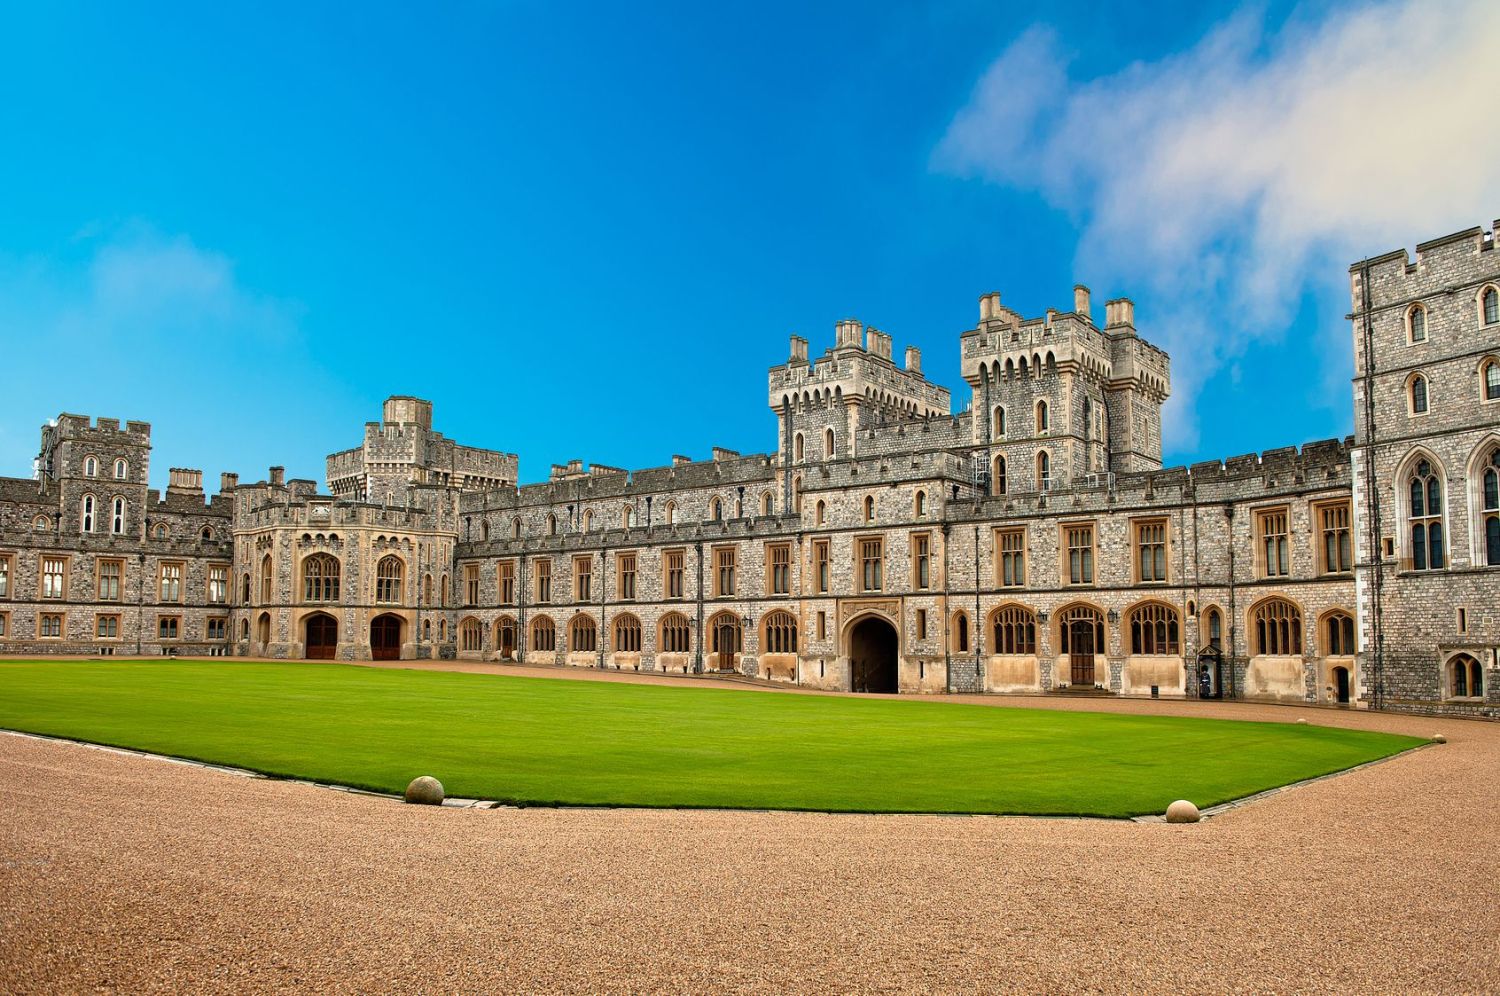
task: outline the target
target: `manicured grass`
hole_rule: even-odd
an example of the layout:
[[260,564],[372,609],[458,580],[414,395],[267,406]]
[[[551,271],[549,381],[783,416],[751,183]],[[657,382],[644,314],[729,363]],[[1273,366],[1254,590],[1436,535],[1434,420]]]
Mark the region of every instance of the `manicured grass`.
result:
[[267,773],[397,792],[419,773],[436,775],[452,796],[498,799],[516,803],[1125,816],[1161,812],[1172,799],[1187,798],[1202,807],[1396,753],[1422,742],[1412,738],[1290,723],[1259,723],[992,707],[917,700],[828,697],[301,663],[0,661],[0,726],[238,766]]

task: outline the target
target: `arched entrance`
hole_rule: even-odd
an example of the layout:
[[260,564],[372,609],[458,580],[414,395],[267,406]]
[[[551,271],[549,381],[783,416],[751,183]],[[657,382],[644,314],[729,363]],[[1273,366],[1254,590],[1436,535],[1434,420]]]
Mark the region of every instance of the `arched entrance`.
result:
[[338,623],[333,617],[324,613],[317,613],[308,617],[305,622],[305,658],[312,660],[334,660],[338,637]]
[[399,659],[401,640],[402,620],[397,616],[390,614],[383,614],[372,619],[370,627],[370,643],[373,660],[394,660]]
[[898,638],[894,627],[883,619],[871,616],[857,622],[849,631],[848,654],[850,665],[851,692],[894,693],[898,692]]
[[1349,704],[1351,695],[1351,678],[1349,668],[1340,666],[1333,669],[1333,676],[1335,684],[1336,701],[1341,704]]

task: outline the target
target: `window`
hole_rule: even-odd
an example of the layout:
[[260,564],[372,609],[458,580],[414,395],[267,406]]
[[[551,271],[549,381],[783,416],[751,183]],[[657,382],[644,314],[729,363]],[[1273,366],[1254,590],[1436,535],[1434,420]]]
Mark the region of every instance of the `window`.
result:
[[1421,304],[1411,306],[1407,313],[1407,321],[1409,342],[1414,343],[1425,342],[1427,338],[1426,325],[1426,310]]
[[1036,425],[1038,434],[1046,434],[1049,430],[1049,414],[1048,403],[1044,400],[1038,400],[1036,407]]
[[209,565],[206,589],[207,602],[214,604],[222,604],[227,602],[228,579],[229,565]]
[[63,634],[63,615],[55,613],[43,613],[38,620],[38,637],[46,639],[60,639]]
[[124,459],[115,460],[114,467],[114,475],[115,479],[120,480],[126,479],[128,472],[128,464]]
[[124,564],[122,560],[100,560],[98,566],[98,579],[97,584],[99,601],[120,601]]
[[1012,605],[997,609],[993,616],[993,652],[1002,655],[1032,655],[1036,653],[1036,618],[1031,611],[1021,606]]
[[1037,474],[1039,489],[1043,491],[1050,490],[1051,482],[1050,454],[1045,451],[1038,453],[1037,462]]
[[1333,612],[1325,617],[1324,623],[1326,640],[1324,648],[1325,656],[1353,656],[1356,652],[1354,625],[1353,617],[1343,612]]
[[272,601],[273,585],[272,556],[268,554],[263,557],[261,568],[261,604],[268,604]]
[[377,571],[375,599],[377,603],[388,604],[395,604],[401,601],[404,571],[403,562],[397,556],[386,556],[377,563]]
[[10,598],[10,583],[12,564],[10,557],[0,557],[0,598]]
[[680,599],[684,597],[685,557],[685,550],[669,550],[664,553],[665,566],[664,571],[665,578],[664,591],[664,597],[670,599]]
[[614,648],[615,652],[635,653],[640,652],[642,644],[640,621],[633,615],[625,614],[616,617],[613,624]]
[[1409,399],[1410,413],[1414,415],[1425,414],[1428,410],[1428,392],[1426,378],[1419,374],[1413,376],[1409,383]]
[[44,557],[42,561],[41,597],[45,599],[63,599],[66,595],[66,576],[67,562],[64,558]]
[[5,639],[8,635],[9,613],[0,612],[0,639]]
[[873,496],[866,496],[863,501],[863,521],[867,523],[873,522],[875,517],[876,502]]
[[1205,626],[1207,634],[1207,645],[1217,650],[1222,650],[1222,619],[1218,610],[1210,608],[1205,615]]
[[774,511],[774,499],[770,492],[766,492],[761,496],[760,513],[763,516],[771,516]]
[[557,520],[555,514],[549,513],[546,520],[547,536],[557,536]]
[[92,478],[97,476],[98,464],[95,457],[91,456],[86,459],[84,469],[84,473],[86,477]]
[[805,446],[803,433],[798,432],[794,438],[794,461],[801,463],[805,458]]
[[711,499],[709,508],[710,514],[711,521],[722,521],[722,502],[717,496]]
[[714,549],[715,579],[714,596],[719,597],[733,596],[736,590],[737,551],[732,546]]
[[919,490],[915,493],[914,504],[914,513],[916,518],[920,519],[926,517],[926,496],[925,491]]
[[687,618],[679,613],[671,613],[663,617],[661,624],[660,651],[667,653],[687,653],[690,648],[690,628]]
[[[824,611],[817,612],[817,639],[822,640],[826,640],[827,634],[827,617]],[[821,674],[821,663],[820,665],[820,676]]]
[[311,602],[330,602],[338,600],[341,570],[339,561],[330,555],[324,554],[316,554],[306,559],[303,566],[304,584],[304,600]]
[[581,532],[587,533],[591,530],[593,518],[592,510],[585,510],[582,516],[581,523]]
[[1485,325],[1492,325],[1500,322],[1500,291],[1493,287],[1486,287],[1481,296],[1481,312],[1482,320]]
[[1468,654],[1458,654],[1448,662],[1450,698],[1482,698],[1484,694],[1483,671],[1477,659]]
[[518,539],[521,537],[522,529],[522,522],[519,516],[512,519],[511,528],[512,539]]
[[112,502],[111,532],[116,535],[123,534],[125,518],[125,499],[117,495]]
[[858,543],[861,591],[868,592],[878,592],[883,590],[882,570],[883,566],[883,540],[878,537],[861,539]]
[[89,494],[83,496],[82,502],[81,525],[81,532],[90,533],[94,531],[95,521],[95,499],[93,495]]
[[671,525],[675,524],[675,517],[676,507],[674,501],[668,501],[664,509],[664,524]]
[[103,639],[117,639],[119,635],[119,625],[120,617],[116,615],[101,615],[96,617],[96,638]]
[[1167,520],[1154,520],[1135,523],[1137,559],[1136,560],[1137,580],[1141,583],[1164,583],[1167,579]]
[[1301,653],[1301,614],[1296,605],[1284,599],[1272,597],[1260,602],[1252,611],[1252,629],[1255,642],[1254,653],[1262,655],[1295,655]]
[[471,617],[463,620],[459,628],[459,634],[460,646],[463,651],[473,652],[482,650],[483,640],[483,627],[478,620]]
[[1066,559],[1065,583],[1073,585],[1093,584],[1094,580],[1094,528],[1092,524],[1066,525],[1063,530]]
[[180,624],[180,618],[176,616],[159,616],[158,621],[158,639],[163,640],[175,640],[179,638]]
[[816,503],[815,510],[815,523],[820,526],[826,524],[826,505],[824,501],[820,500]]
[[221,641],[227,639],[228,621],[226,617],[210,617],[206,621],[205,639]]
[[1482,399],[1486,401],[1493,401],[1500,400],[1500,362],[1491,359],[1485,361],[1481,368]]
[[597,631],[595,623],[590,616],[580,615],[574,618],[571,624],[569,638],[571,651],[580,652],[594,652],[597,648]]
[[470,606],[477,605],[480,600],[480,566],[475,564],[464,565],[465,604]]
[[534,596],[536,603],[545,604],[552,602],[552,561],[548,558],[544,558],[533,561]]
[[1444,567],[1444,555],[1441,484],[1438,475],[1429,460],[1422,459],[1417,464],[1408,481],[1411,558],[1411,565],[1413,570],[1436,570]]
[[622,508],[621,519],[621,526],[625,529],[629,529],[633,526],[634,511],[632,506],[627,505]]
[[993,409],[992,418],[992,438],[1000,438],[1004,436],[1005,432],[1005,412],[1003,407],[998,406]]
[[497,572],[499,604],[504,605],[513,605],[516,601],[516,562],[511,559],[497,563]]
[[993,462],[992,491],[995,496],[1002,496],[1007,494],[1007,483],[1006,460],[1003,454],[995,457]]
[[915,622],[916,638],[920,640],[926,639],[927,635],[927,609],[917,609],[915,613]]
[[813,548],[814,570],[816,589],[818,593],[828,593],[830,589],[830,568],[829,545],[827,541],[815,542]]
[[1131,653],[1135,655],[1176,655],[1180,653],[1178,612],[1173,608],[1161,603],[1146,603],[1133,610],[1130,615],[1131,641]]
[[1260,559],[1261,576],[1267,578],[1289,576],[1288,511],[1283,508],[1257,512],[1257,530],[1259,538],[1258,552]]
[[618,598],[625,601],[634,601],[636,596],[637,558],[636,553],[623,553],[618,556],[617,563],[618,576],[617,580]]
[[574,602],[588,602],[591,598],[592,556],[576,556],[573,562]]
[[930,571],[931,557],[930,553],[931,537],[929,533],[917,533],[912,536],[911,546],[913,565],[913,586],[919,590],[929,589],[931,582]]
[[1350,527],[1350,505],[1345,503],[1317,506],[1316,511],[1322,537],[1320,554],[1322,573],[1327,574],[1348,573],[1352,571],[1352,541]]
[[830,427],[825,430],[824,441],[824,455],[825,459],[832,459],[835,455],[835,439],[834,430]]
[[783,595],[790,594],[790,569],[791,549],[789,544],[776,544],[768,548],[768,561],[770,566],[769,589],[769,594],[776,595]]
[[1000,587],[1020,587],[1026,584],[1025,559],[1025,528],[1012,528],[996,531],[995,535],[996,539],[998,572],[997,582]]
[[1500,566],[1500,447],[1494,447],[1483,467],[1481,478],[1481,519],[1479,532],[1483,546],[1483,564],[1489,566]]
[[553,652],[556,648],[556,632],[555,627],[551,619],[545,616],[540,616],[533,619],[531,630],[531,649],[538,651]]
[[154,537],[159,540],[165,540],[169,538],[169,527],[164,523],[156,525],[153,531]]
[[791,654],[797,652],[797,623],[795,617],[784,611],[776,611],[767,615],[764,625],[765,633],[764,652],[775,654]]

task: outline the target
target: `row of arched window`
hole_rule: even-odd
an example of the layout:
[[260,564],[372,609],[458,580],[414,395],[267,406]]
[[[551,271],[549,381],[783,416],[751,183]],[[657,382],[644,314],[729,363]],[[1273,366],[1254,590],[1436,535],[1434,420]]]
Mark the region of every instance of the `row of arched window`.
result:
[[[1009,464],[1005,455],[997,455],[993,460],[991,467],[990,490],[993,496],[1003,496],[1009,493],[1010,478],[1009,473]],[[1035,480],[1040,491],[1047,491],[1051,489],[1053,478],[1053,471],[1050,453],[1046,450],[1041,450],[1035,456]]]
[[[90,478],[98,477],[101,463],[95,456],[87,456],[84,462],[84,476]],[[113,477],[117,480],[124,480],[128,477],[129,469],[128,461],[122,458],[114,460],[113,469]]]
[[[1500,324],[1500,289],[1493,285],[1487,285],[1479,290],[1475,297],[1476,317],[1481,324],[1487,326]],[[1418,302],[1408,308],[1405,315],[1407,338],[1409,343],[1415,344],[1429,341],[1429,331],[1428,312],[1425,304]]]
[[[762,652],[767,654],[796,653],[798,646],[798,623],[794,614],[780,610],[767,614],[761,624]],[[693,627],[690,619],[682,613],[672,612],[662,616],[657,625],[655,651],[661,653],[688,653],[693,648]],[[722,613],[707,620],[704,625],[705,638],[712,653],[739,652],[743,649],[742,625],[738,615]],[[630,612],[612,616],[609,624],[611,640],[609,648],[612,652],[637,653],[644,651],[642,622]],[[600,649],[598,623],[591,615],[580,613],[569,619],[566,628],[566,647],[571,652],[595,652]],[[559,649],[557,624],[550,615],[540,614],[532,617],[528,625],[529,649],[541,652],[553,652]],[[516,651],[519,645],[515,638],[520,626],[514,616],[502,616],[492,624],[493,640],[491,646],[506,652]],[[468,617],[460,622],[458,630],[460,649],[467,651],[484,650],[484,625],[478,618]]]
[[[1421,372],[1416,372],[1407,377],[1406,392],[1409,414],[1413,416],[1423,415],[1429,412],[1434,401],[1427,375]],[[1500,360],[1493,357],[1486,357],[1478,367],[1478,383],[1481,401],[1486,402],[1500,401]]]
[[[1035,434],[1042,435],[1050,432],[1050,409],[1049,402],[1045,399],[1040,399],[1035,402],[1034,409],[1034,418]],[[1000,439],[1006,437],[1007,427],[1007,413],[1004,406],[994,406],[991,415],[991,439]],[[1085,422],[1087,425],[1089,414],[1086,401],[1085,416]]]
[[[1448,566],[1448,531],[1446,527],[1445,476],[1436,458],[1420,450],[1407,459],[1405,472],[1397,478],[1397,503],[1403,526],[1402,535],[1404,566],[1413,570],[1440,570]],[[1470,500],[1473,511],[1474,563],[1478,566],[1500,566],[1500,443],[1488,442],[1477,451],[1470,470]]]

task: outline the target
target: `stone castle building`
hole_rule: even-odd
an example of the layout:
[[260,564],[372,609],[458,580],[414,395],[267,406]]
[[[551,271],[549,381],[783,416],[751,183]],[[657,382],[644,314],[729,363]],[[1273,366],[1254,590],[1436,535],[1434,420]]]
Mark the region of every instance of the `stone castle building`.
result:
[[14,654],[204,654],[323,659],[454,657],[669,672],[725,671],[827,689],[901,693],[1014,692],[1234,697],[1488,715],[1500,701],[1500,255],[1491,232],[1475,228],[1351,268],[1355,436],[1177,468],[1161,467],[1161,407],[1171,387],[1169,357],[1138,335],[1129,299],[1107,302],[1100,325],[1087,288],[1076,287],[1071,310],[1024,319],[991,293],[981,298],[977,325],[959,336],[967,405],[955,416],[948,390],[925,379],[915,347],[895,363],[891,336],[853,320],[837,322],[833,347],[812,359],[807,340],[793,336],[787,361],[770,369],[768,399],[776,418],[776,451],[747,457],[728,450],[635,472],[577,462],[554,466],[546,483],[519,486],[515,455],[458,445],[433,431],[430,401],[392,396],[359,445],[327,458],[328,495],[276,468],[255,484],[226,473],[210,500],[198,471],[173,468],[165,495],[148,487],[150,425],[65,414],[44,427],[33,479],[0,479],[0,650]]

